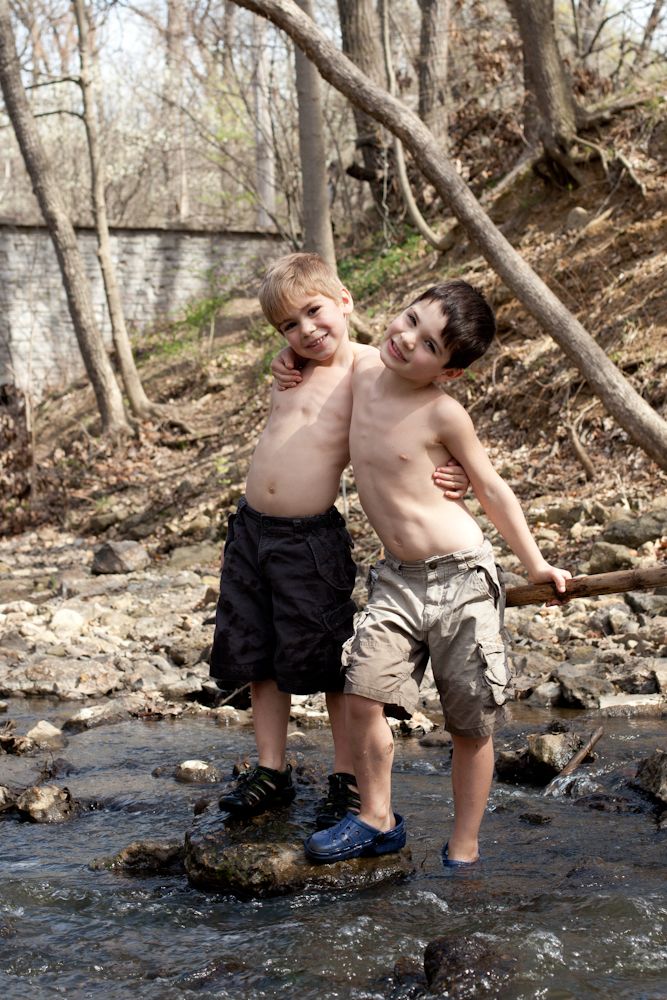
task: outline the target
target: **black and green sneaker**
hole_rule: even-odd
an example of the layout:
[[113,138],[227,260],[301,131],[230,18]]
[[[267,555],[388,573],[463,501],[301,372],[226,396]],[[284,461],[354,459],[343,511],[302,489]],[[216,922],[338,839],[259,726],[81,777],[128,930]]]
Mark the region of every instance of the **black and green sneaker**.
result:
[[361,803],[354,775],[342,772],[337,772],[328,776],[329,787],[327,795],[319,804],[315,819],[317,830],[327,829],[341,820],[348,812],[359,813]]
[[287,805],[293,801],[296,793],[292,783],[292,770],[289,764],[284,772],[258,765],[238,777],[234,786],[219,799],[220,808],[238,815],[256,815],[268,810]]

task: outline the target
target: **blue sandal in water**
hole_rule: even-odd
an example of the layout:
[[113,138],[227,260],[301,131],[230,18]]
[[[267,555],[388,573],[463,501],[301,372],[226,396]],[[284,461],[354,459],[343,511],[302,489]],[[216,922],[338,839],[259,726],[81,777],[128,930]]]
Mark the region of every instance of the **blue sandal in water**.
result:
[[470,868],[476,865],[480,862],[480,855],[475,860],[471,861],[458,860],[450,859],[448,855],[448,842],[442,847],[441,857],[443,866],[450,868],[461,868],[463,869]]

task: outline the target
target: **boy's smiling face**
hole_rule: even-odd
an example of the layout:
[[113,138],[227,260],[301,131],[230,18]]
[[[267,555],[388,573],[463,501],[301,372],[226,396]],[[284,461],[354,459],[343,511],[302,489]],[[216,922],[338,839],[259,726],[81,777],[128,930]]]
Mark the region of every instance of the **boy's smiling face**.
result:
[[386,367],[408,381],[421,385],[452,380],[460,375],[462,369],[446,368],[452,352],[450,348],[445,346],[443,334],[447,321],[439,302],[423,300],[409,306],[390,323],[380,349],[381,358]]
[[321,363],[330,359],[335,353],[347,333],[347,317],[352,311],[352,298],[344,287],[341,291],[341,301],[337,302],[321,293],[300,296],[287,308],[285,316],[276,326],[294,352],[301,356]]

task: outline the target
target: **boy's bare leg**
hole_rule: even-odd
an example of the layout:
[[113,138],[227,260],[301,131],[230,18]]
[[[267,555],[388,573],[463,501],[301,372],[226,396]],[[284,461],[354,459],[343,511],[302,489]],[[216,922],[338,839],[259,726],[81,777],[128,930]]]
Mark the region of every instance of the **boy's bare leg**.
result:
[[394,752],[393,735],[384,715],[384,704],[359,696],[350,694],[345,696],[347,730],[354,763],[354,772],[361,798],[360,819],[379,830],[386,831],[394,828],[396,824],[391,804],[391,776]]
[[478,835],[491,788],[494,766],[494,754],[492,737],[475,738],[452,735],[453,748],[452,767],[452,782],[454,801],[454,830],[448,842],[448,856],[450,860],[473,861],[479,857]]
[[346,696],[341,692],[326,692],[326,700],[334,746],[334,757],[333,772],[338,773],[354,774],[354,765],[351,748],[347,734],[346,719]]
[[251,695],[253,715],[253,724],[260,765],[279,771],[285,770],[286,741],[291,701],[291,695],[279,690],[274,679],[251,683]]

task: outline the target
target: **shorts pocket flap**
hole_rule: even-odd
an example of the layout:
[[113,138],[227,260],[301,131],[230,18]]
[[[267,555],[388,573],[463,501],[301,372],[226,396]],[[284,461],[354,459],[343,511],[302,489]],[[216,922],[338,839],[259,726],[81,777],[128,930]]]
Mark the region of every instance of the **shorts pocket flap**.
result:
[[478,643],[481,655],[485,663],[484,676],[491,689],[496,704],[503,705],[507,699],[506,690],[510,680],[510,675],[508,666],[505,646],[499,637],[478,639]]

